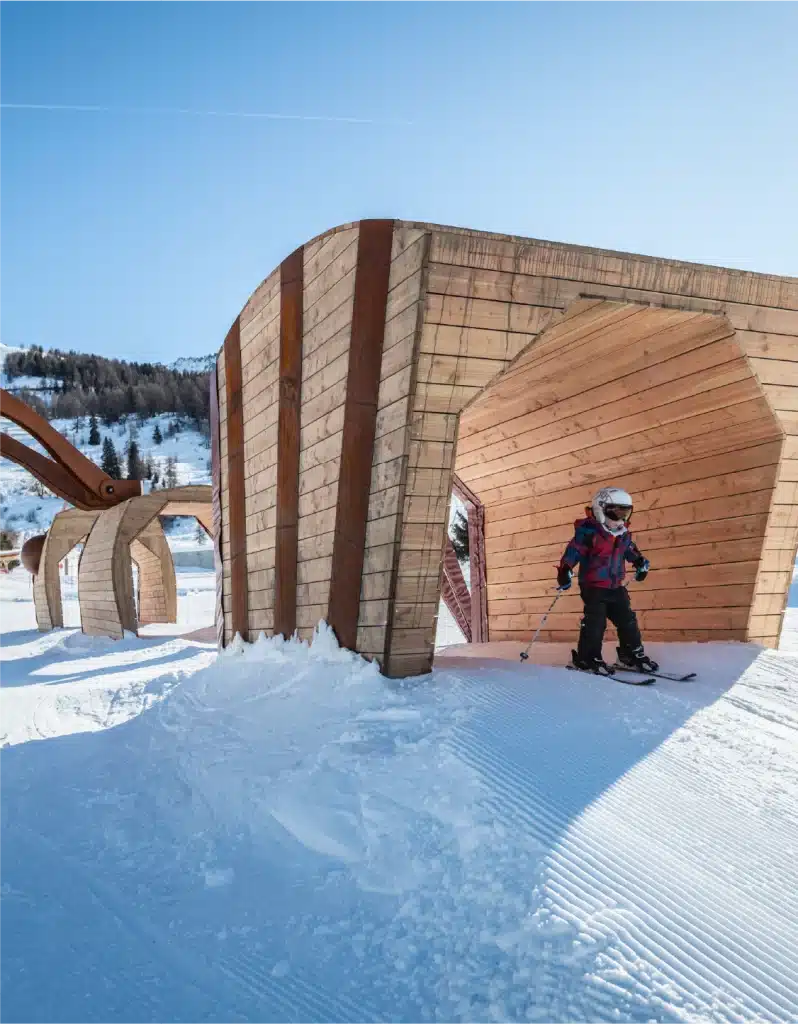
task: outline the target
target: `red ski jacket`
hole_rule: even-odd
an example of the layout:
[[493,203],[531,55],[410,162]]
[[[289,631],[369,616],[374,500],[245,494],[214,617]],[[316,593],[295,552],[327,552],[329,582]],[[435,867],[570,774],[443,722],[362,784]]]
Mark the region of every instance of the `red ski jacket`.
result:
[[579,563],[579,582],[581,586],[604,588],[616,588],[622,585],[625,577],[625,562],[632,563],[643,557],[634,542],[628,528],[621,536],[610,534],[592,515],[575,521],[575,535],[567,547],[559,566],[572,569]]

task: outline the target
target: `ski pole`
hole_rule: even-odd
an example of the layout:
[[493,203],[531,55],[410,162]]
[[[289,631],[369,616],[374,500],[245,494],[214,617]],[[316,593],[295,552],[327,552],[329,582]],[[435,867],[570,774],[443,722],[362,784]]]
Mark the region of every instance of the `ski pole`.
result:
[[527,646],[525,650],[521,652],[520,658],[523,662],[529,658],[529,651],[537,639],[547,619],[563,592],[563,588],[558,587],[553,601],[549,608],[544,614],[538,627],[532,639]]

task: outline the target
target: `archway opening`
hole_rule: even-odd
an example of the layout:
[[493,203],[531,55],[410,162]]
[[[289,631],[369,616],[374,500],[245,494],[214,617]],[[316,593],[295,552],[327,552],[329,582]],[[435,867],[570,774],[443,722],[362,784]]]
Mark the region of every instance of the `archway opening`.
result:
[[[561,322],[545,331],[460,414],[454,473],[484,504],[487,640],[516,648],[527,644],[553,600],[557,561],[597,488],[611,484],[623,487],[635,496],[634,535],[656,569],[633,599],[646,636],[652,641],[745,639],[781,444],[781,431],[725,317],[635,304],[586,300],[574,303]],[[581,605],[576,587],[559,601],[540,634],[540,643],[573,643],[578,633]],[[607,644],[615,640],[608,628]]]

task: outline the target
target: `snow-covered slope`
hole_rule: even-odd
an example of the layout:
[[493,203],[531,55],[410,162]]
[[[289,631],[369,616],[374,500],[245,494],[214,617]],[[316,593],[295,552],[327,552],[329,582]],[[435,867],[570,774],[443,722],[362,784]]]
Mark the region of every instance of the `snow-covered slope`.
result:
[[[140,426],[131,418],[129,423],[118,423],[107,427],[100,425],[101,438],[110,437],[120,455],[123,459],[131,428],[135,430],[142,460],[151,457],[160,470],[162,479],[169,457],[176,459],[177,484],[198,484],[210,482],[210,449],[208,440],[198,431],[185,427],[174,437],[167,436],[173,415],[150,417]],[[46,530],[55,514],[64,507],[64,502],[42,489],[28,472],[4,458],[0,463],[0,528],[19,531],[26,537]],[[84,416],[81,430],[74,432],[74,420],[53,420],[52,425],[85,454],[99,465],[102,457],[102,444],[94,446],[88,444],[88,420]],[[2,429],[39,451],[43,451],[25,431],[6,420],[0,420]],[[157,425],[164,439],[158,446],[153,442],[153,435]],[[195,527],[187,521],[185,529],[195,532]],[[143,481],[143,490],[147,490],[149,482]]]
[[200,357],[181,357],[169,364],[171,369],[184,373],[189,372],[207,372],[213,369],[215,365],[216,355],[212,354]]
[[5,1020],[82,1021],[783,1021],[798,1020],[798,656],[732,644],[653,647],[672,666],[698,669],[698,681],[639,689],[545,665],[449,656],[424,680],[389,682],[323,631],[312,646],[268,640],[231,650],[203,668],[212,648],[153,638],[94,644],[67,630],[42,636],[30,630],[3,636],[3,727],[13,744],[3,751],[3,1011]]

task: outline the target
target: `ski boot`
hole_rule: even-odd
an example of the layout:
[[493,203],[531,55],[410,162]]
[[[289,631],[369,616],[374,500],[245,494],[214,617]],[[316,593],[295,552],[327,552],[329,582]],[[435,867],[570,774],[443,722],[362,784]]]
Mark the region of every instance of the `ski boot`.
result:
[[572,661],[573,667],[581,671],[590,672],[600,675],[613,675],[615,670],[600,658],[589,659],[580,657],[576,650],[572,650]]
[[620,647],[616,648],[618,659],[618,664],[642,673],[651,672],[657,672],[659,668],[658,664],[645,654],[643,647],[641,646],[631,651]]

